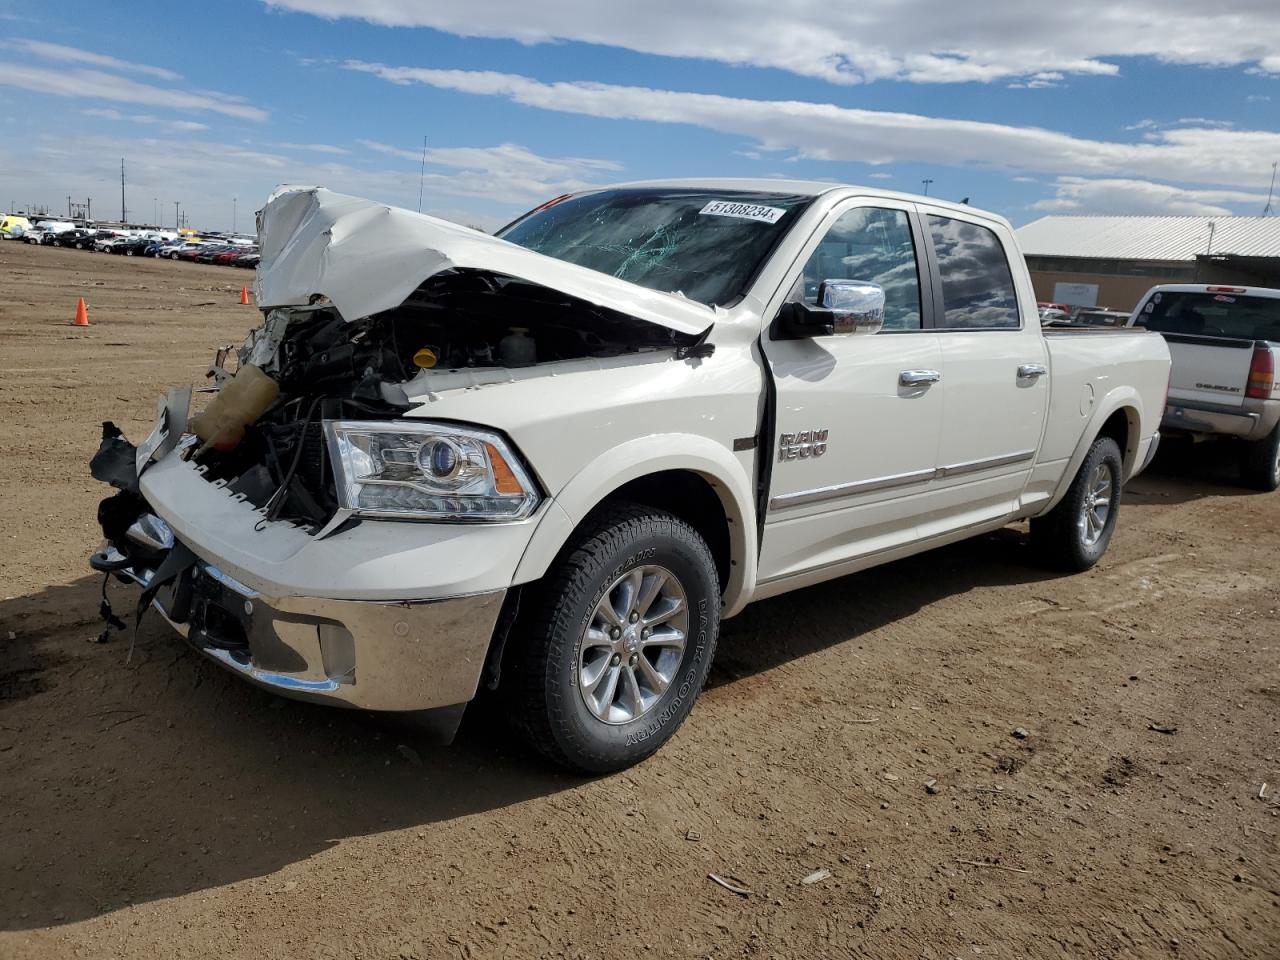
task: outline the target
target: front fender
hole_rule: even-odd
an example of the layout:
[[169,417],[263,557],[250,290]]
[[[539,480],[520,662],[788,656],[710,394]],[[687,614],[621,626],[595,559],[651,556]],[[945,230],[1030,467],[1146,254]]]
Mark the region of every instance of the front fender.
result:
[[1124,410],[1128,421],[1127,444],[1121,452],[1123,460],[1123,476],[1126,481],[1133,476],[1139,465],[1138,455],[1143,435],[1143,425],[1146,421],[1141,396],[1133,386],[1119,385],[1108,392],[1096,406],[1085,426],[1054,492],[1043,512],[1047,513],[1064,497],[1093,443],[1108,419],[1119,410]]
[[717,493],[729,523],[730,555],[729,575],[723,590],[723,616],[732,616],[746,604],[755,585],[757,567],[753,484],[747,467],[724,446],[702,436],[681,433],[642,436],[609,449],[580,470],[553,497],[553,501],[536,528],[516,570],[514,583],[527,583],[542,577],[582,520],[609,495],[627,483],[652,474],[676,470],[688,471],[702,476]]

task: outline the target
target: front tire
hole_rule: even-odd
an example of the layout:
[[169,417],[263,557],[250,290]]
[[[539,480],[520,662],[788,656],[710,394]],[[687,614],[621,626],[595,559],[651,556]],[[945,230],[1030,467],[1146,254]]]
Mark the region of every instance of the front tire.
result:
[[1103,436],[1094,441],[1063,499],[1047,515],[1030,520],[1032,546],[1042,563],[1052,568],[1069,572],[1082,572],[1093,567],[1105,552],[1113,535],[1119,512],[1123,466],[1120,450],[1114,439]]
[[669,513],[640,505],[619,503],[597,511],[545,579],[511,643],[514,722],[526,741],[550,761],[573,772],[596,774],[622,770],[653,754],[672,736],[690,712],[708,674],[719,630],[720,590],[715,564],[705,541],[692,527]]
[[1247,444],[1241,460],[1241,478],[1244,483],[1255,489],[1269,492],[1280,488],[1280,423],[1265,438]]

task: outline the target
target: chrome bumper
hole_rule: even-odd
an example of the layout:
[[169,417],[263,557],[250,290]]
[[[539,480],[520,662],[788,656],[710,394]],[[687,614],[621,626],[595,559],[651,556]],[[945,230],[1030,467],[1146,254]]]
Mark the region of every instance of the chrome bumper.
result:
[[[156,593],[153,606],[191,646],[223,667],[255,685],[292,698],[353,708],[384,711],[421,711],[464,704],[475,696],[506,590],[428,601],[359,601],[304,597],[266,598],[207,563],[200,560]],[[117,576],[145,587],[150,584],[151,570],[125,567],[116,571]],[[130,536],[151,534],[156,518],[144,517],[142,530],[130,529]],[[113,548],[94,558],[108,563],[122,559]]]
[[1248,440],[1260,439],[1268,435],[1280,419],[1280,401],[1247,399],[1238,407],[1188,401],[1170,401],[1166,406],[1161,426],[1165,431],[1198,434],[1226,435]]

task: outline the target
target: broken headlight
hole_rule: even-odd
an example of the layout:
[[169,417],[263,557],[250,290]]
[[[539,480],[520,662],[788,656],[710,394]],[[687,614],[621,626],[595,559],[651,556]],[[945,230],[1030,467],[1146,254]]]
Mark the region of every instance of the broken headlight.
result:
[[325,421],[325,432],[337,482],[338,498],[341,506],[359,515],[384,518],[459,521],[490,521],[519,520],[530,516],[540,500],[535,484],[505,440],[491,432],[448,424],[401,422]]

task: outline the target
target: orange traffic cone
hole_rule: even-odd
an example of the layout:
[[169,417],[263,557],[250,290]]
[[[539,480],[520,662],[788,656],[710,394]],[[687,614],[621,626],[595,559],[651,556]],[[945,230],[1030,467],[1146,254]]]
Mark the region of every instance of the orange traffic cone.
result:
[[246,305],[250,304],[247,286],[242,286],[242,289],[239,301],[241,305]]
[[76,309],[73,325],[85,327],[89,326],[89,321],[84,297],[80,297]]

